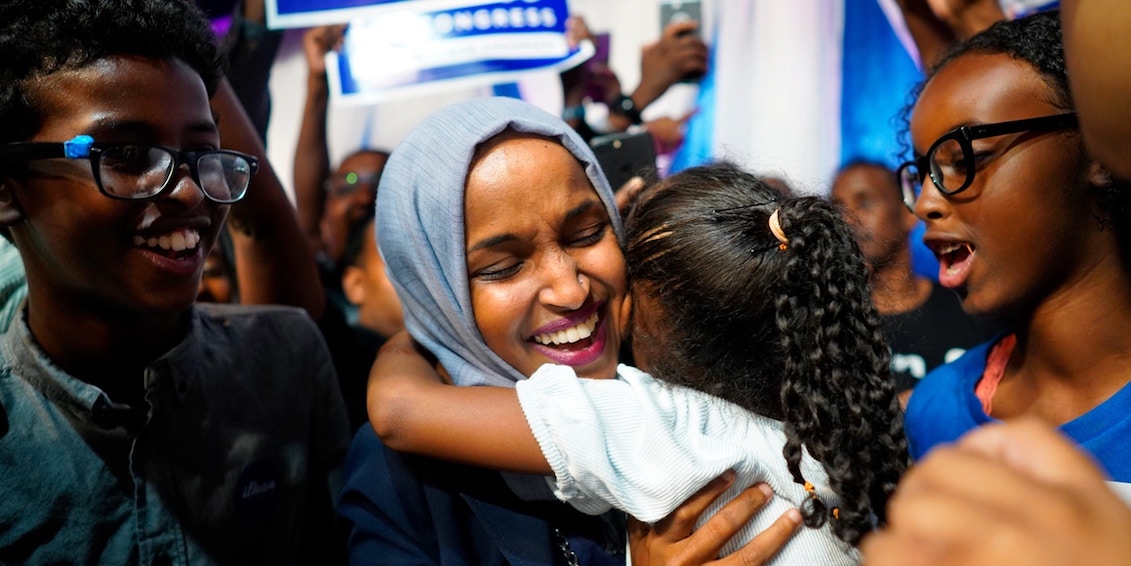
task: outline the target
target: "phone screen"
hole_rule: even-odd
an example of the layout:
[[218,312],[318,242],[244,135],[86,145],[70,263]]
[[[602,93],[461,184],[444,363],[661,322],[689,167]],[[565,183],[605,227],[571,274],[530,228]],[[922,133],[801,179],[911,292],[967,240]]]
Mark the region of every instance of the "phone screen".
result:
[[656,155],[654,143],[651,134],[644,132],[630,134],[621,132],[599,136],[592,139],[590,145],[598,162],[614,191],[621,187],[635,175],[647,176],[656,168]]
[[660,25],[661,33],[670,24],[674,22],[689,21],[701,22],[701,4],[699,0],[664,0],[660,5]]
[[[701,22],[701,4],[699,0],[662,0],[660,6],[660,21],[661,35],[666,27],[672,23],[686,21],[692,21]],[[703,77],[701,73],[690,73],[680,78],[681,82],[696,82]]]

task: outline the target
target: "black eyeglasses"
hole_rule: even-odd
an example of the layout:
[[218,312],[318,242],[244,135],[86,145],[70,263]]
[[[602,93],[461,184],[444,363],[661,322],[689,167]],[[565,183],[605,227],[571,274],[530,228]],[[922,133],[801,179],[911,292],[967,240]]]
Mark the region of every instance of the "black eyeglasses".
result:
[[258,161],[256,157],[229,150],[182,151],[162,146],[124,143],[96,143],[90,136],[80,135],[66,142],[19,142],[0,145],[0,163],[11,165],[52,158],[85,159],[90,161],[95,184],[101,193],[110,198],[124,200],[142,200],[156,197],[168,188],[176,170],[183,164],[187,164],[191,177],[209,200],[222,204],[235,203],[245,196],[252,176],[258,170]]
[[1051,132],[1075,128],[1077,124],[1076,114],[1072,112],[1062,114],[990,124],[960,127],[947,133],[936,140],[925,154],[901,165],[898,174],[904,203],[909,209],[913,209],[928,175],[937,189],[945,195],[954,195],[968,188],[973,182],[979,163],[971,142],[978,139],[1029,131]]

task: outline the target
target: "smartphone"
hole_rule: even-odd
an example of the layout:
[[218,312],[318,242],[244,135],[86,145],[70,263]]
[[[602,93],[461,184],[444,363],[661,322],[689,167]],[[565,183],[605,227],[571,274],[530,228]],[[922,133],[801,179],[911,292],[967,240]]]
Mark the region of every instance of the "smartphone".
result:
[[585,64],[597,64],[608,65],[610,53],[610,33],[595,33],[591,35],[595,49],[595,53]]
[[619,132],[595,137],[589,142],[599,165],[605,174],[613,190],[617,190],[633,177],[639,175],[647,178],[654,174],[656,163],[656,153],[653,138],[648,132],[632,133]]
[[[584,63],[590,76],[596,72],[607,74],[608,70],[610,53],[610,33],[597,33],[592,35],[592,39],[595,49],[594,55]],[[591,100],[598,101],[603,101],[607,96],[604,85],[600,82],[591,80],[587,82],[585,96]]]
[[[668,25],[675,22],[690,21],[701,22],[701,0],[660,0],[660,27],[661,35]],[[698,82],[702,77],[702,72],[693,72],[681,77],[680,82]]]

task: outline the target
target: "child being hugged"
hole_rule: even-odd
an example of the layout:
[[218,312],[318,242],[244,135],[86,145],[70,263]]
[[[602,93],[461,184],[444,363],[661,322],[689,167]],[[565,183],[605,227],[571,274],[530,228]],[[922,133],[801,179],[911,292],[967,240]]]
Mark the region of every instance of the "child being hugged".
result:
[[[641,191],[627,213],[627,259],[632,300],[631,334],[634,354],[641,370],[621,364],[616,379],[582,379],[568,366],[547,364],[513,389],[453,387],[441,384],[429,364],[403,335],[386,347],[373,369],[369,397],[370,420],[390,448],[513,471],[548,474],[556,495],[584,512],[596,514],[615,506],[648,523],[660,520],[720,473],[733,469],[738,480],[702,516],[707,518],[743,489],[764,481],[777,497],[722,550],[732,553],[792,506],[801,508],[807,526],[773,559],[775,564],[854,564],[860,559],[853,545],[884,520],[884,507],[907,463],[901,416],[889,370],[889,356],[870,297],[866,270],[851,231],[831,204],[817,198],[786,198],[734,165],[720,164],[686,170]],[[581,325],[529,338],[538,344],[581,347],[589,338]],[[522,415],[529,426],[500,426],[497,420]]]

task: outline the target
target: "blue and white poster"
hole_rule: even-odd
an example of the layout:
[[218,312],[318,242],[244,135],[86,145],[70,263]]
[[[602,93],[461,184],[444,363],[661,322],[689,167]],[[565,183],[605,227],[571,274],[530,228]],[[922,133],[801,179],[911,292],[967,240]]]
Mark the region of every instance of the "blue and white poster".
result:
[[402,10],[411,5],[414,9],[435,10],[459,6],[468,2],[459,0],[266,0],[265,5],[268,27],[272,29],[301,28],[344,23],[358,18],[369,17],[388,11]]
[[334,102],[338,104],[371,104],[444,89],[489,85],[515,80],[525,73],[550,69],[559,71],[575,66],[592,56],[594,49],[587,41],[572,50],[565,39],[565,22],[569,15],[566,0],[464,0],[457,5],[439,9],[423,7],[436,4],[420,1],[387,3],[400,5],[400,9],[386,11],[350,22],[341,51],[328,54],[327,67]]

